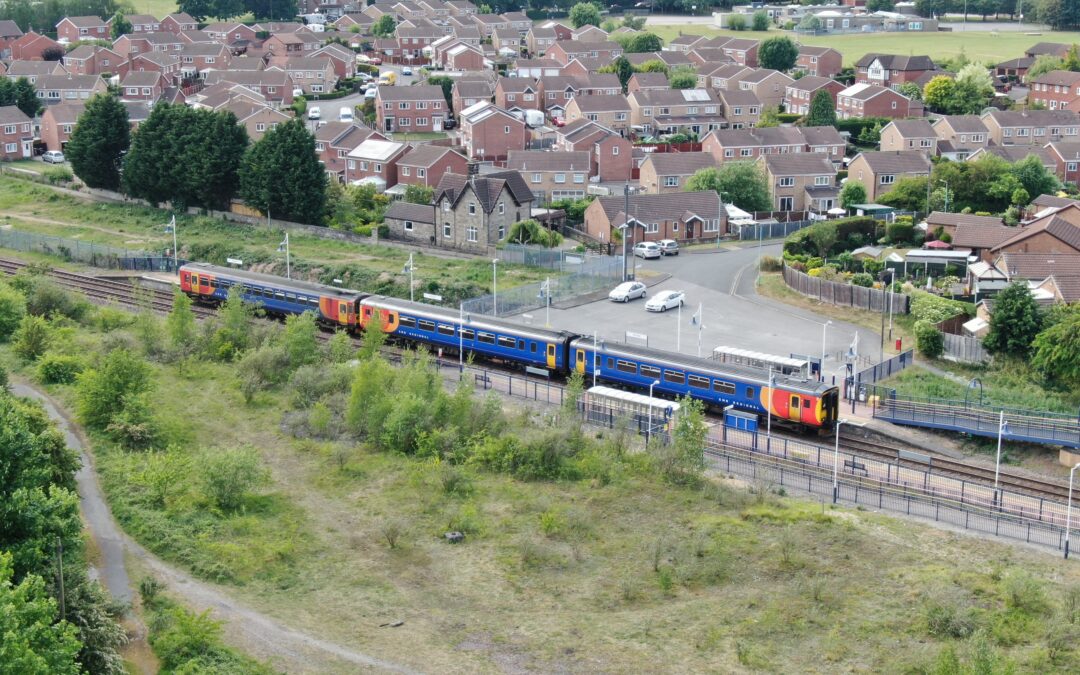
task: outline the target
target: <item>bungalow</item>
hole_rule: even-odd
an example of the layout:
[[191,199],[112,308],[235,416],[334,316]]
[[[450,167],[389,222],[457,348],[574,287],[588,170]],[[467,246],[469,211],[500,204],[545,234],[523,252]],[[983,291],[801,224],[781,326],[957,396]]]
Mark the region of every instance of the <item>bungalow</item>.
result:
[[629,215],[625,214],[626,198],[622,195],[596,198],[585,210],[584,226],[589,235],[600,241],[612,241],[615,230],[628,222],[634,227],[630,240],[637,241],[657,241],[663,239],[687,241],[703,238],[715,238],[723,234],[726,226],[726,216],[723,212],[720,196],[714,191],[698,191],[661,194],[637,194],[629,196]]

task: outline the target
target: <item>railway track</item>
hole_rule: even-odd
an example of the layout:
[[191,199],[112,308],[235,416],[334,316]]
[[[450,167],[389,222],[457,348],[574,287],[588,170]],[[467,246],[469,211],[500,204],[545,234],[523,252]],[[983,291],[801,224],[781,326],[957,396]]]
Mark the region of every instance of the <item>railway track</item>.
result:
[[[933,469],[943,474],[948,474],[977,483],[993,485],[995,476],[993,469],[963,462],[937,455],[930,455],[887,444],[841,434],[841,447],[872,457],[882,459],[902,465],[925,469]],[[1035,496],[1059,499],[1068,499],[1068,488],[1066,484],[1048,480],[1033,478],[1002,470],[998,478],[999,486]]]

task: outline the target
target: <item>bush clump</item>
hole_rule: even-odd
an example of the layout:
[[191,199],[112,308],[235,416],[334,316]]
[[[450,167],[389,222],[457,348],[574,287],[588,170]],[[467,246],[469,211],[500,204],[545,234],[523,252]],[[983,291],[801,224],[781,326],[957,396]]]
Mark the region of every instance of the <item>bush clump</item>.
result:
[[936,358],[940,357],[944,350],[944,338],[942,332],[932,324],[926,321],[917,321],[915,325],[916,341],[917,347],[920,353],[929,358]]
[[42,356],[38,363],[37,372],[37,379],[45,384],[68,384],[73,383],[83,367],[81,360],[76,357],[50,352]]

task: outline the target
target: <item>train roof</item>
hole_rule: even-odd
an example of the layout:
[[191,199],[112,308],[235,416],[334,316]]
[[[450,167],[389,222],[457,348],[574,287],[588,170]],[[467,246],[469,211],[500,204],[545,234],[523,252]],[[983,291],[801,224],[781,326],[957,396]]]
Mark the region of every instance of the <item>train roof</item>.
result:
[[[767,387],[769,380],[768,370],[753,367],[720,363],[708,359],[617,342],[601,341],[600,348],[604,354],[644,360],[719,376],[727,376],[754,383]],[[774,385],[780,385],[797,392],[820,394],[834,387],[823,382],[789,376],[774,372],[773,377]],[[592,346],[592,338],[583,337],[573,341],[576,345],[587,348]]]
[[[466,313],[466,326],[475,329],[502,332],[544,341],[564,341],[570,334],[564,331],[557,331],[520,325],[512,323]],[[454,309],[383,296],[374,295],[364,299],[365,302],[377,303],[380,307],[415,314],[422,314],[431,318],[455,324],[460,322],[460,312]]]
[[367,295],[361,291],[341,288],[307,281],[287,279],[279,276],[243,270],[232,269],[201,262],[184,264],[180,269],[185,269],[212,274],[218,277],[245,280],[272,286],[276,288],[300,290],[312,293],[344,299],[354,300]]
[[660,409],[670,409],[677,412],[681,407],[679,403],[668,400],[605,386],[595,386],[588,389],[585,393],[588,398],[608,399],[634,403],[641,405],[654,406]]

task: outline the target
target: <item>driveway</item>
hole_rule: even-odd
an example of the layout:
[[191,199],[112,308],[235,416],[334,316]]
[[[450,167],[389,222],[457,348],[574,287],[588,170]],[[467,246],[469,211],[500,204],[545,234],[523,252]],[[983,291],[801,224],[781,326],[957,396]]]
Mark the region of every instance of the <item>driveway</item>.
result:
[[[627,342],[628,332],[646,337],[650,347],[697,356],[700,336],[701,356],[708,357],[716,346],[724,345],[783,356],[798,354],[821,358],[823,330],[827,318],[757,295],[755,288],[758,247],[750,247],[716,253],[691,253],[684,250],[679,256],[650,260],[634,259],[639,280],[662,279],[666,273],[672,276],[649,287],[650,296],[661,290],[684,290],[687,300],[681,312],[672,309],[664,313],[647,313],[641,300],[624,304],[601,300],[566,309],[550,308],[550,323],[553,328],[589,335],[598,332],[599,338]],[[858,331],[860,354],[877,356],[879,334],[848,324],[835,322],[824,329],[827,376],[842,376],[845,370],[842,358]],[[542,307],[512,318],[516,322],[542,326],[547,319]],[[762,247],[760,254],[778,256],[782,245],[775,243]],[[702,309],[701,329],[691,324],[691,317],[698,311],[699,303]],[[631,342],[642,344],[646,340],[629,336]]]

